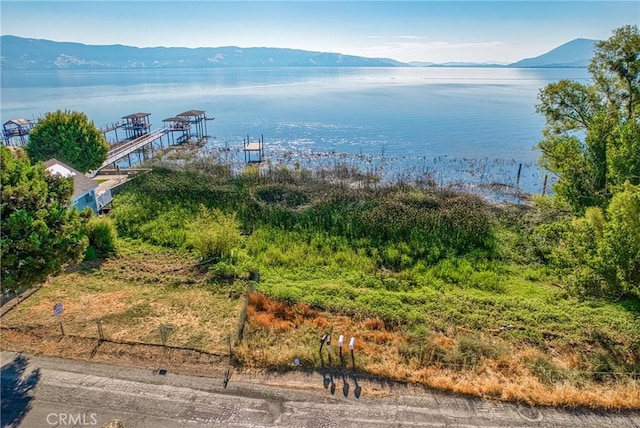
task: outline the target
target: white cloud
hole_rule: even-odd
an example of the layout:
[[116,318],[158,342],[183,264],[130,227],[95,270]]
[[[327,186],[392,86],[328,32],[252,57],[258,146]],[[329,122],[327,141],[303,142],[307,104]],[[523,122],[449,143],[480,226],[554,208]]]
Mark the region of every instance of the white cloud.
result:
[[399,39],[403,39],[418,40],[423,39],[425,38],[421,36],[403,35],[397,35],[399,36],[394,36],[394,38]]

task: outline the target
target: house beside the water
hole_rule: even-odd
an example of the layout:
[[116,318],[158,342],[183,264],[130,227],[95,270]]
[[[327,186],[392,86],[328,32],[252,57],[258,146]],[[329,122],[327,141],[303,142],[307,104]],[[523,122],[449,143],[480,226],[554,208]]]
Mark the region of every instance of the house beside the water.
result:
[[91,208],[95,214],[99,214],[112,200],[112,197],[110,189],[97,190],[99,186],[98,182],[76,170],[70,166],[56,159],[51,159],[45,162],[46,171],[51,174],[60,175],[64,177],[73,179],[73,191],[71,208],[75,208],[80,212],[86,207]]

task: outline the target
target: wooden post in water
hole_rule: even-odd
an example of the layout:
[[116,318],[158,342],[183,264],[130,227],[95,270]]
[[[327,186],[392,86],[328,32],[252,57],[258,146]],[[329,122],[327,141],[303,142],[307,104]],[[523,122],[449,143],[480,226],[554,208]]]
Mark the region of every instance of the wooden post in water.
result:
[[521,175],[522,163],[520,163],[518,168],[516,184],[516,187],[520,186],[519,185]]

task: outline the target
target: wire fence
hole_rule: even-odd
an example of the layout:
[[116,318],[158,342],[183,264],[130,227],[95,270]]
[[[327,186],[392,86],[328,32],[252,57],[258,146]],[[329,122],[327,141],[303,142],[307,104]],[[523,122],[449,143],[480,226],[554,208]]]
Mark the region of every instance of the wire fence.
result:
[[[0,326],[0,331],[21,333],[36,339],[47,340],[58,340],[65,338],[81,341],[91,341],[95,342],[91,357],[96,353],[101,343],[127,346],[134,349],[138,347],[154,348],[158,350],[169,351],[190,352],[207,358],[210,362],[222,364],[228,362],[229,366],[236,365],[233,348],[239,346],[243,336],[236,336],[235,342],[231,334],[221,339],[218,348],[225,352],[213,352],[198,348],[169,343],[169,339],[172,332],[168,325],[162,324],[158,327],[157,342],[118,339],[110,337],[101,320],[95,320],[95,334],[84,335],[66,331],[63,323],[43,325]],[[580,376],[593,379],[608,380],[627,380],[640,381],[640,369],[626,371],[610,370],[587,370],[575,368],[559,369],[564,372],[563,378]],[[343,360],[340,348],[334,343],[332,347],[319,348],[320,357],[327,353],[331,353],[334,358],[325,361],[333,362],[329,365],[325,362],[319,369],[325,368],[349,370],[351,365],[348,358]],[[431,359],[427,361],[421,361],[418,365],[423,368],[432,367],[436,368],[451,369],[458,371],[473,369],[476,364],[450,362]],[[252,367],[266,369],[272,368],[268,361],[260,358],[254,358],[251,363]],[[239,317],[238,331],[244,328],[247,313],[245,308],[245,317]],[[351,357],[356,360],[360,359],[357,350]],[[345,350],[343,356],[347,356],[350,351]],[[351,369],[355,370],[355,361]]]

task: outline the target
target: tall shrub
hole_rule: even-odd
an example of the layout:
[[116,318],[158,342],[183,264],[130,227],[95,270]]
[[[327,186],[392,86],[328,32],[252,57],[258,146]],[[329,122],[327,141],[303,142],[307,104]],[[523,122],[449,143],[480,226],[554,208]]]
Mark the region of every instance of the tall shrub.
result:
[[116,253],[117,232],[113,220],[107,217],[92,217],[86,225],[87,236],[89,240],[89,247],[98,255],[102,257],[112,255]]
[[201,204],[199,213],[194,220],[187,225],[187,246],[196,250],[200,255],[203,260],[210,259],[219,260],[231,255],[231,251],[235,248],[239,247],[242,241],[242,237],[240,231],[240,225],[236,218],[235,213],[231,214],[225,214],[220,210],[207,208]]

